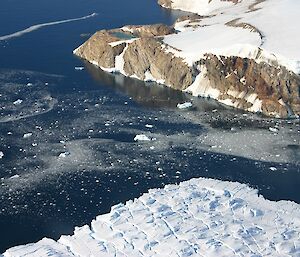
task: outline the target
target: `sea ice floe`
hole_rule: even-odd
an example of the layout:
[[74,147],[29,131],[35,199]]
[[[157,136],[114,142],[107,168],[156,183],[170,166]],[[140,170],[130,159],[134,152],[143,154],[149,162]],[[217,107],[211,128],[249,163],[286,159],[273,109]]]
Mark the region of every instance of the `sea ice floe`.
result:
[[64,152],[59,154],[59,158],[64,158],[70,155],[70,152]]
[[76,72],[77,71],[81,71],[84,70],[84,67],[75,67]]
[[139,134],[141,135],[137,135],[134,137],[134,141],[151,141],[151,138],[143,134]]
[[270,131],[275,133],[279,131],[278,130],[277,128],[270,127],[269,129]]
[[23,256],[160,256],[271,256],[300,256],[300,209],[298,204],[286,201],[272,202],[261,197],[256,190],[239,183],[221,181],[210,179],[199,178],[190,180],[176,185],[169,185],[162,189],[153,189],[133,201],[129,201],[125,204],[119,204],[113,207],[110,213],[98,216],[90,225],[75,228],[73,236],[63,236],[57,241],[45,238],[36,243],[11,248],[4,253],[4,257]]
[[4,156],[4,154],[1,150],[0,152],[0,158],[1,160]]
[[177,104],[177,106],[180,110],[181,109],[187,109],[192,107],[193,106],[191,102],[187,102],[180,104],[181,103]]
[[21,177],[17,174],[12,176],[11,175],[10,179],[15,179]]
[[19,105],[24,101],[22,99],[18,99],[12,103],[15,105]]
[[32,133],[27,133],[23,135],[23,138],[26,139],[31,137],[32,135]]

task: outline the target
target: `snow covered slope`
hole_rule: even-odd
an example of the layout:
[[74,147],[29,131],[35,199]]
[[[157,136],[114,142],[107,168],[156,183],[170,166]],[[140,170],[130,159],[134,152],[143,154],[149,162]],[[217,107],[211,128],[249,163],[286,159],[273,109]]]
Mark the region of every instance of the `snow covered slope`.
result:
[[[300,45],[299,26],[300,2],[292,0],[240,0],[235,4],[231,1],[225,1],[215,0],[211,1],[205,0],[189,0],[185,1],[179,0],[172,0],[171,7],[204,15],[208,17],[200,18],[197,22],[193,21],[193,28],[180,27],[177,23],[177,29],[188,32],[180,33],[176,35],[168,36],[165,41],[168,44],[179,50],[179,55],[183,57],[190,63],[200,59],[204,53],[211,53],[228,56],[232,55],[257,59],[255,49],[259,47],[263,50],[263,57],[260,56],[259,61],[265,61],[269,62],[276,61],[296,73],[300,74],[300,52],[298,46]],[[180,25],[186,25],[189,23],[184,22]]]
[[162,189],[155,189],[137,199],[113,207],[110,213],[98,216],[92,223],[90,227],[87,225],[76,229],[73,236],[62,236],[57,242],[50,239],[44,239],[36,243],[12,248],[5,252],[3,256],[85,256],[223,256],[300,256],[300,206],[289,201],[271,202],[258,195],[257,191],[243,184],[199,178],[184,182],[179,185],[170,185]]
[[185,0],[160,0],[158,1],[163,7],[168,8],[183,10],[189,12],[197,13],[201,15],[206,15],[218,10],[221,9],[232,6],[233,4],[237,2],[237,0]]

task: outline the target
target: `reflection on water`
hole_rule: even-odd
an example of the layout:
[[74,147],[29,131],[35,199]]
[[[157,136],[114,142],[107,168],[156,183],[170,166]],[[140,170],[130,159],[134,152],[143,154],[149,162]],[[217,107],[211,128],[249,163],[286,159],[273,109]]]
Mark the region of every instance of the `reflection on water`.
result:
[[193,101],[193,109],[202,112],[210,112],[213,110],[232,110],[232,107],[225,106],[219,103],[213,99],[200,98],[194,97],[189,94],[182,92],[154,82],[146,82],[138,80],[133,78],[125,77],[124,75],[117,73],[109,73],[102,70],[86,61],[84,61],[85,67],[88,72],[96,82],[102,86],[109,87],[116,91],[124,94],[139,104],[146,107],[155,108],[177,108],[177,104],[189,101]]
[[144,82],[139,80],[126,77],[121,74],[113,74],[105,72],[93,65],[87,62],[85,62],[86,69],[91,75],[94,79],[102,85],[111,87],[116,90],[125,94],[132,98],[136,102],[144,106],[151,107],[175,107],[180,102],[189,101],[190,96],[180,91],[178,91],[158,84],[154,82]]

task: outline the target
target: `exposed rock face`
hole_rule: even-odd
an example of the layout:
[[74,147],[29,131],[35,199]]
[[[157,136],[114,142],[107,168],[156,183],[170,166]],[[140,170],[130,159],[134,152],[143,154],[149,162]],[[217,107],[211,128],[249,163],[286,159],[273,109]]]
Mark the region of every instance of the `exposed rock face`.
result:
[[175,33],[175,29],[173,27],[162,24],[156,24],[152,25],[142,25],[138,26],[134,25],[127,26],[123,28],[123,32],[127,28],[129,32],[138,37],[149,37],[162,36]]
[[287,117],[291,115],[300,115],[300,98],[299,94],[300,88],[300,80],[299,76],[288,70],[284,67],[274,66],[264,63],[257,63],[251,59],[236,57],[226,57],[222,56],[218,57],[209,53],[200,63],[206,67],[206,78],[209,82],[211,87],[219,91],[218,100],[224,100],[231,101],[233,106],[242,109],[251,110],[254,102],[259,103],[260,111],[264,114],[270,116],[283,117]]
[[197,14],[193,14],[192,12],[192,14],[181,16],[178,18],[177,19],[175,23],[177,23],[183,21],[189,20],[190,21],[198,21],[202,19],[203,18],[208,17],[206,16],[202,16]]
[[162,43],[157,40],[158,39],[150,38],[144,39],[142,38],[135,41],[129,45],[124,55],[124,63],[125,61],[124,69],[125,73],[130,76],[134,75],[145,81],[147,72],[156,80],[160,81],[164,81],[164,84],[168,85],[176,89],[183,90],[187,88],[193,81],[193,73],[192,69],[179,58],[170,53],[165,52],[162,47]]
[[120,40],[120,39],[112,35],[106,31],[97,32],[87,41],[80,47],[74,51],[76,55],[102,67],[107,68],[113,68],[115,65],[115,57],[122,53],[126,45],[124,42],[115,46],[110,45],[110,43],[115,42]]
[[[174,33],[174,27],[158,24],[143,26],[128,26],[118,29],[97,32],[86,42],[80,47],[74,51],[75,54],[102,68],[122,73],[127,76],[135,77],[141,80],[154,80],[176,89],[189,91],[196,95],[209,96],[225,104],[253,112],[260,112],[268,116],[281,117],[300,116],[300,76],[275,63],[269,64],[263,62],[259,63],[252,59],[247,58],[218,56],[211,54],[207,54],[191,67],[173,53],[172,49],[161,40],[161,36]],[[200,18],[196,15],[195,20]]]
[[[163,52],[163,46],[161,42],[157,37],[175,32],[174,28],[159,23],[154,25],[136,26],[128,26],[118,29],[97,32],[86,42],[80,47],[74,51],[75,54],[102,68],[115,68],[116,64],[116,57],[123,54],[124,70],[126,76],[134,76],[142,80],[147,80],[147,74],[154,80],[159,81],[171,87],[181,90],[186,89],[193,81],[192,69],[179,58],[170,53]],[[133,38],[132,42],[126,42],[122,39],[129,36]],[[117,41],[121,42],[119,45]],[[139,38],[133,39],[138,36]]]
[[158,0],[158,4],[166,8],[171,8],[172,5],[172,1],[170,0]]

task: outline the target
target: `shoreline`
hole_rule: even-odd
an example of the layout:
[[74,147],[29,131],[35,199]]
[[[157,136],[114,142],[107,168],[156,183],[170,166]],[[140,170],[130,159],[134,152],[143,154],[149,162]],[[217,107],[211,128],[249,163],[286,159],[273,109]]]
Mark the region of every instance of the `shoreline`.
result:
[[[246,17],[250,15],[248,11],[253,4],[258,5],[268,3],[268,1],[260,1],[252,3],[243,2],[232,5],[227,4],[223,14],[221,10],[208,16],[191,15],[178,19],[173,26],[159,25],[127,26],[117,29],[99,31],[81,46],[74,50],[74,54],[86,60],[107,72],[117,72],[126,76],[146,81],[153,81],[181,91],[189,92],[194,96],[213,98],[226,105],[252,112],[278,118],[298,118],[300,113],[300,99],[299,95],[300,77],[297,73],[296,63],[280,55],[275,55],[264,47],[268,38],[260,28],[247,21],[241,16],[235,14],[235,9],[241,9]],[[261,8],[252,10],[251,15],[265,10]],[[219,45],[222,40],[225,44]],[[180,8],[186,12],[188,9]],[[217,24],[211,24],[216,20]]]

